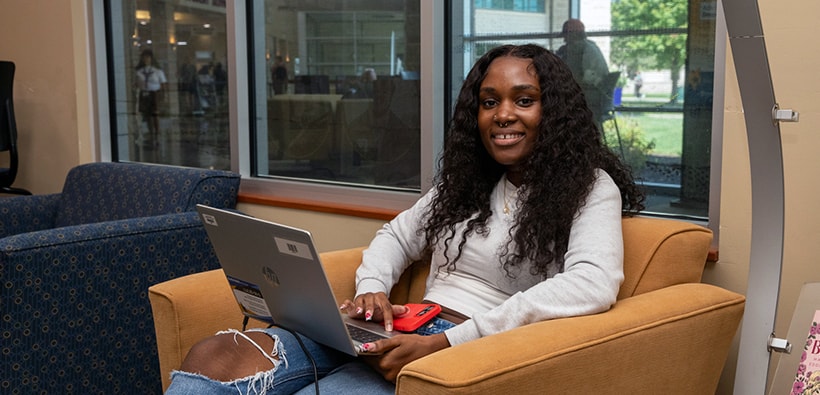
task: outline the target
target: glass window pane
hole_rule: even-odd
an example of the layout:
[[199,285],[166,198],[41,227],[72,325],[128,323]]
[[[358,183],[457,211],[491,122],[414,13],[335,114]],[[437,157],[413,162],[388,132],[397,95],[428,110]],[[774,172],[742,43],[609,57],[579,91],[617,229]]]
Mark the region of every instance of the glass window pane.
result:
[[266,105],[257,105],[255,132],[256,151],[255,174],[261,177],[285,178],[393,189],[420,190],[420,122],[419,69],[420,65],[419,10],[418,1],[347,1],[295,2],[287,0],[254,2],[253,23],[257,32],[264,31],[264,47],[256,47],[251,54],[255,67],[265,69],[265,80],[256,82],[256,101]]
[[[536,43],[551,49],[567,61],[584,92],[590,107],[596,115],[605,140],[630,165],[647,192],[647,212],[705,218],[708,214],[714,60],[715,2],[701,0],[587,0],[513,1],[465,0],[454,5],[454,19],[466,21],[452,35],[464,41],[453,46],[464,51],[453,51],[453,84],[455,93],[473,62],[490,48],[502,44]],[[538,9],[536,3],[547,6]]]
[[169,0],[163,1],[123,0],[107,2],[109,14],[108,25],[111,35],[110,74],[114,79],[111,89],[114,116],[112,120],[112,140],[114,160],[146,162],[184,166],[223,169],[230,169],[229,122],[227,84],[227,41],[225,0]]

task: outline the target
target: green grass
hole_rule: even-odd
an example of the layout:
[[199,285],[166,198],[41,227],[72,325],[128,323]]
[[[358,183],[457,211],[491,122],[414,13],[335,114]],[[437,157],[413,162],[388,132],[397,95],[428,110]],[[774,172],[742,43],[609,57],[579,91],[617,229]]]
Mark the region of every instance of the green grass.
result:
[[682,114],[658,113],[623,113],[618,115],[619,129],[622,124],[628,125],[632,123],[641,130],[645,139],[650,142],[654,142],[654,147],[652,151],[647,153],[652,155],[673,156],[680,156],[682,151]]
[[[683,113],[657,112],[621,112],[616,114],[618,125],[623,136],[633,129],[638,132],[639,136],[648,143],[653,143],[652,150],[645,153],[650,155],[671,156],[680,156],[682,151],[683,119]],[[624,92],[621,104],[626,107],[668,108],[669,106],[681,108],[683,103],[669,103],[669,94],[663,93],[649,93],[640,99],[636,98],[631,92]],[[613,122],[606,122],[605,129],[614,129]]]

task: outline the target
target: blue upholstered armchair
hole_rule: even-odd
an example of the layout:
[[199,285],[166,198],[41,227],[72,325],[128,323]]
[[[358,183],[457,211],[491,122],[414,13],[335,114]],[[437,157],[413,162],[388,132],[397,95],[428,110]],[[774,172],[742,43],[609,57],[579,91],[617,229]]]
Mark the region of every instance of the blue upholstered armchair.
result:
[[160,393],[161,389],[155,334],[147,292],[149,286],[174,278],[220,267],[195,211],[195,205],[199,203],[234,209],[241,176],[231,172],[128,163],[94,163],[79,166],[69,171],[62,193],[56,194],[0,198],[0,359],[0,393]]

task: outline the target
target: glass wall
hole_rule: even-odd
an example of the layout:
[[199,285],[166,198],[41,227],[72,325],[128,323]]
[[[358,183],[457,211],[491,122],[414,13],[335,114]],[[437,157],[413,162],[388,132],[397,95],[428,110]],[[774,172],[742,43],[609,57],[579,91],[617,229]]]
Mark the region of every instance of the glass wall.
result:
[[227,47],[226,8],[225,0],[123,0],[105,2],[109,34],[109,75],[113,77],[110,88],[112,123],[112,155],[115,160],[157,163],[182,166],[229,169],[230,163],[227,93],[228,70]]
[[[256,192],[300,198],[307,195],[345,202],[345,196],[360,202],[376,195],[403,207],[430,186],[447,114],[468,69],[489,48],[504,43],[537,43],[558,52],[571,64],[583,56],[578,43],[598,54],[603,71],[577,74],[608,144],[631,166],[648,193],[648,212],[704,219],[708,217],[711,147],[716,2],[702,0],[455,0],[440,2],[417,0],[259,0],[231,3],[220,0],[114,0],[105,2],[106,11],[112,123],[112,155],[115,160],[241,170]],[[143,68],[145,49],[152,51],[150,66]]]

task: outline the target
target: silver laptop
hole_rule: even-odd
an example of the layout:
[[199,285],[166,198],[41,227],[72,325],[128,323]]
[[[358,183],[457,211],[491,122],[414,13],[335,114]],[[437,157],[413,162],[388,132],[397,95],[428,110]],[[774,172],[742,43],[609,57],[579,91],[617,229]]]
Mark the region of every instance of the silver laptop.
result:
[[339,310],[340,301],[336,301],[314,246],[311,234],[307,231],[203,205],[197,205],[197,209],[218,258],[242,312],[247,316],[295,331],[317,342],[351,355],[357,355],[361,343],[388,337],[393,333],[385,331],[382,324],[351,319]]

